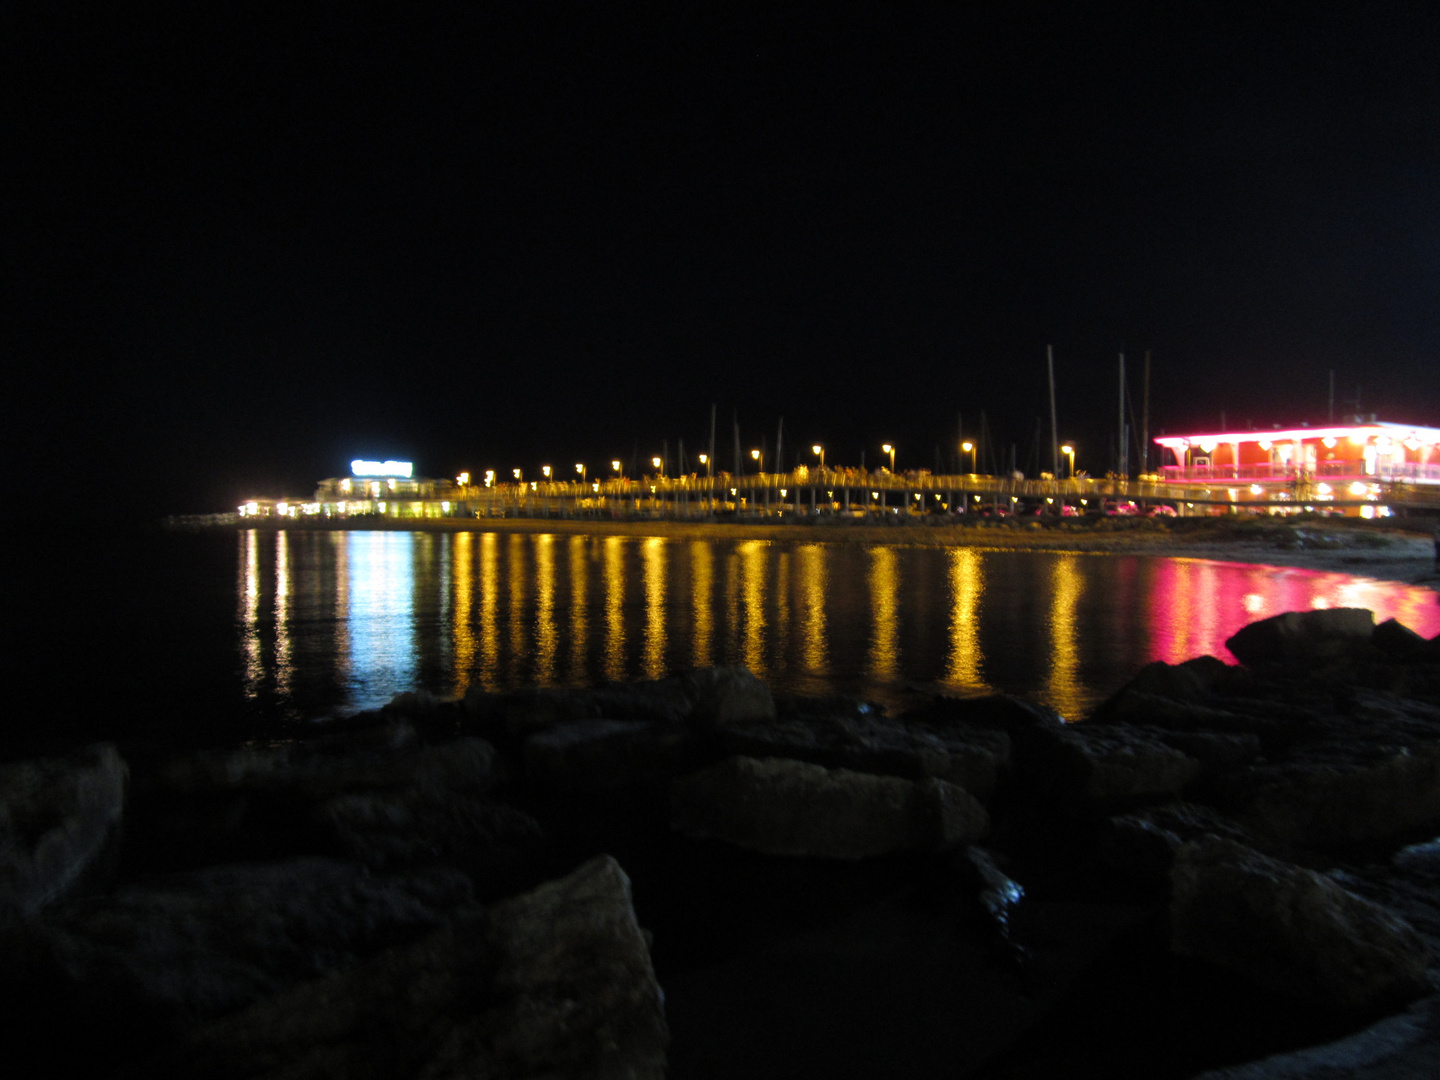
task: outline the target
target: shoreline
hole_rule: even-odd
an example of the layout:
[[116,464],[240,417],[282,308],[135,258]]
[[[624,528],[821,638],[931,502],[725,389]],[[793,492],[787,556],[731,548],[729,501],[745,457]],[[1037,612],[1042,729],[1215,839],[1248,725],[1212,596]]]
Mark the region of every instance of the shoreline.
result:
[[1083,554],[1124,554],[1207,560],[1331,572],[1440,590],[1432,536],[1398,526],[1303,520],[1276,524],[1222,519],[1189,519],[1176,523],[1136,519],[1103,520],[1095,524],[1049,523],[920,524],[794,523],[538,518],[496,518],[399,521],[260,523],[227,527],[329,531],[499,532],[503,533],[654,537],[676,540],[758,540],[772,543],[918,547],[966,547],[999,551],[1036,551]]

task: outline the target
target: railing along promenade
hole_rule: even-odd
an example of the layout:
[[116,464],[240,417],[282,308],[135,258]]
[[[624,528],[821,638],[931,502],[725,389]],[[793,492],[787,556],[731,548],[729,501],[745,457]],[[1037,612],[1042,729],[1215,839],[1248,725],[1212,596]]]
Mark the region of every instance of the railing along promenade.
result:
[[555,481],[465,488],[452,497],[470,505],[478,516],[531,516],[620,513],[685,518],[721,514],[772,516],[789,514],[838,515],[854,517],[945,513],[1014,512],[1022,502],[1028,509],[1044,504],[1098,505],[1107,500],[1127,500],[1141,506],[1185,499],[1182,485],[1097,478],[1029,479],[968,474],[955,475],[864,473],[857,470],[831,469],[801,473],[666,477],[581,482]]
[[847,469],[810,470],[794,473],[667,477],[589,481],[552,481],[465,488],[453,494],[477,516],[626,516],[684,518],[715,516],[766,517],[793,515],[867,517],[1013,513],[1069,505],[1081,512],[1103,512],[1115,503],[1133,503],[1140,514],[1162,502],[1181,514],[1213,512],[1215,507],[1295,511],[1315,505],[1341,510],[1379,504],[1425,511],[1440,510],[1440,485],[1415,484],[1404,479],[1387,480],[1363,497],[1317,494],[1315,483],[1273,484],[1261,493],[1231,493],[1236,477],[1187,477],[1188,482],[1169,482],[1167,477],[1139,479],[1101,478],[1039,479],[971,474],[953,475],[870,473]]

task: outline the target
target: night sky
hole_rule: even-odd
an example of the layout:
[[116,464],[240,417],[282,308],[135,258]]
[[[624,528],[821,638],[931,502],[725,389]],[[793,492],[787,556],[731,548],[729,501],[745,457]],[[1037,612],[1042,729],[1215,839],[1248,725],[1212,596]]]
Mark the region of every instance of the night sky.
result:
[[1143,354],[1152,353],[1151,431],[1326,421],[1332,370],[1337,410],[1440,427],[1440,20],[1430,4],[1163,5],[1159,13],[1066,4],[767,3],[248,5],[242,14],[217,5],[7,5],[0,22],[5,109],[0,156],[7,462],[30,483],[121,492],[131,514],[226,510],[248,494],[305,494],[356,456],[412,458],[423,475],[592,463],[701,449],[716,405],[723,465],[737,415],[745,448],[773,444],[783,415],[787,455],[823,440],[830,464],[879,464],[881,441],[897,442],[899,469],[953,465],[958,421],[973,438],[984,410],[996,450],[1032,467],[1036,421],[1048,413],[1044,349],[1055,346],[1061,436],[1078,441],[1077,467],[1101,474],[1112,464],[1119,352],[1126,352],[1138,423]]

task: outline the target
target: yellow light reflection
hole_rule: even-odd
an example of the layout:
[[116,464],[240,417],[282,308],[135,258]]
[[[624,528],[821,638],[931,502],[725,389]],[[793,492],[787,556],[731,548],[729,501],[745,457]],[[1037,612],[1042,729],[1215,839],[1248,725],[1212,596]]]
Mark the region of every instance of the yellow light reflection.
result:
[[642,550],[644,584],[646,599],[646,625],[644,637],[644,671],[649,678],[658,679],[665,674],[666,617],[666,592],[667,554],[665,541],[657,536],[645,539]]
[[791,556],[788,548],[782,548],[778,553],[775,563],[775,585],[772,592],[774,599],[774,632],[768,636],[773,654],[770,660],[770,667],[783,670],[786,661],[784,650],[790,631],[790,570]]
[[569,571],[571,586],[571,606],[572,650],[569,675],[571,681],[581,683],[587,681],[586,656],[588,637],[588,563],[587,538],[576,534],[569,539]]
[[972,548],[958,547],[949,552],[949,579],[952,605],[949,641],[950,651],[947,678],[950,685],[968,692],[989,692],[990,688],[982,676],[984,660],[979,631],[985,579],[981,553]]
[[895,551],[888,547],[873,547],[869,552],[870,563],[867,574],[873,617],[873,625],[869,654],[867,660],[867,672],[882,679],[894,678],[899,670],[898,577]]
[[275,631],[276,635],[275,656],[277,693],[289,697],[293,675],[292,646],[290,622],[290,608],[292,589],[288,532],[283,529],[276,531],[275,564]]
[[259,692],[264,673],[258,624],[259,595],[258,538],[257,530],[251,529],[244,532],[240,537],[241,555],[241,570],[239,584],[239,617],[242,629],[241,638],[245,691],[246,697],[255,698]]
[[707,541],[692,541],[690,547],[692,602],[693,650],[693,667],[700,668],[710,666],[713,646],[713,617],[712,598],[714,573],[712,544]]
[[541,684],[550,684],[554,682],[558,644],[558,636],[554,612],[555,590],[554,537],[550,533],[534,537],[535,547],[537,603],[536,618],[536,663],[535,680]]
[[1076,623],[1077,607],[1084,588],[1084,580],[1074,556],[1056,557],[1052,573],[1051,608],[1048,621],[1051,634],[1050,650],[1052,658],[1045,694],[1046,702],[1068,720],[1078,719],[1083,709],[1084,694],[1078,678],[1079,664],[1078,629]]
[[454,533],[451,539],[451,586],[453,597],[451,605],[451,632],[453,644],[453,675],[454,693],[463,695],[471,682],[477,647],[472,617],[474,581],[474,534],[467,531]]
[[479,672],[482,686],[490,691],[499,687],[499,654],[498,609],[499,599],[498,536],[494,533],[482,533],[480,537],[480,643],[481,660]]
[[617,536],[605,537],[604,550],[604,565],[606,620],[606,643],[604,661],[604,673],[606,678],[612,681],[622,681],[625,676],[625,651],[626,637],[624,621],[625,570],[624,563],[624,538]]
[[801,653],[802,662],[807,670],[818,675],[826,672],[828,647],[825,604],[826,588],[826,568],[825,551],[820,544],[808,544],[801,547],[798,553],[799,584],[803,606],[801,621],[804,637]]
[[524,677],[523,661],[527,653],[526,587],[528,580],[525,548],[528,538],[517,533],[509,536],[505,570],[509,604],[510,649],[505,659],[503,675],[512,682]]
[[748,541],[740,544],[737,552],[740,564],[743,616],[743,638],[741,648],[742,663],[758,677],[764,678],[766,670],[764,651],[765,642],[766,546],[765,541]]

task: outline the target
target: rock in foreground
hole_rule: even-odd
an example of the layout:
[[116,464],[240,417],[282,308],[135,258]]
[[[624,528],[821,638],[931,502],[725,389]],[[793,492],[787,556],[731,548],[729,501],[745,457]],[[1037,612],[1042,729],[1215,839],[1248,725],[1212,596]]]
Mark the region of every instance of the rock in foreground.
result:
[[120,823],[129,771],[113,745],[103,744],[87,748],[68,757],[16,763],[0,767],[0,916],[29,915],[74,887],[106,848]]
[[917,781],[860,773],[782,759],[733,758],[676,781],[672,788],[673,825],[680,832],[693,838],[714,838],[763,854],[841,859],[857,859],[906,851],[934,851],[952,844],[977,841],[989,830],[989,817],[983,807],[962,788],[933,778]]
[[290,1080],[361,1076],[380,1080],[414,1077],[533,1078],[623,1077],[645,1080],[664,1076],[667,1035],[660,992],[632,906],[628,879],[612,858],[599,856],[567,876],[489,909],[484,915],[463,918],[411,945],[393,949],[354,969],[307,983],[197,1031],[166,1059],[147,1068],[145,1076],[239,1078],[283,1076]]
[[1234,841],[1209,837],[1181,846],[1172,871],[1171,944],[1176,953],[1197,957],[1237,972],[1263,986],[1343,1012],[1368,1013],[1412,1000],[1429,990],[1425,974],[1427,954],[1423,941],[1404,920],[1344,889],[1323,875],[1270,858]]

